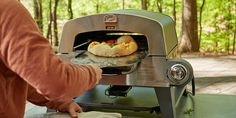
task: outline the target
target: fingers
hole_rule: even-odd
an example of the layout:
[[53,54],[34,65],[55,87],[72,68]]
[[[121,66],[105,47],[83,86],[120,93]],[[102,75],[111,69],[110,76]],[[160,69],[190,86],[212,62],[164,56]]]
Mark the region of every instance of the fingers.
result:
[[69,110],[68,111],[71,117],[72,118],[78,118],[78,112],[82,112],[82,108],[77,104],[73,102],[73,104],[72,102],[69,106]]

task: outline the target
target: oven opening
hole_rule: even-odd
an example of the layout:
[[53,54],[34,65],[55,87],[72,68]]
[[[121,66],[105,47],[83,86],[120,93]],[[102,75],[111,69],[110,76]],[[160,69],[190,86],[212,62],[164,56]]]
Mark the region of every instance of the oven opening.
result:
[[[75,57],[72,61],[74,62],[72,63],[85,64],[94,64],[98,65],[102,68],[103,72],[103,74],[107,74],[111,75],[115,74],[116,75],[133,73],[131,72],[135,71],[142,59],[146,57],[148,52],[148,48],[147,39],[145,35],[139,33],[135,33],[118,31],[96,31],[94,32],[90,32],[82,33],[78,34],[75,38],[74,47],[74,51],[77,53]],[[128,35],[132,37],[136,42],[138,46],[138,47],[137,51],[131,54],[126,56],[114,57],[105,57],[93,55],[93,54],[87,51],[87,48],[92,41],[96,41],[101,42],[109,40],[115,40],[124,35]]]
[[73,46],[75,51],[78,50],[87,50],[88,45],[93,41],[97,41],[100,42],[110,40],[115,40],[124,35],[128,35],[132,37],[136,42],[138,46],[138,51],[148,51],[148,46],[147,37],[145,35],[138,33],[129,32],[119,31],[95,31],[91,32],[87,32],[78,34],[75,38],[74,46]]

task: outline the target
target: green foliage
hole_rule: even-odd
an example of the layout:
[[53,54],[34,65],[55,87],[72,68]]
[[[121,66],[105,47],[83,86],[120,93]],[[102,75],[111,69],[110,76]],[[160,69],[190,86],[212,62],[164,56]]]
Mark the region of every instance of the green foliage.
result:
[[[202,28],[203,28],[201,40],[201,45],[200,50],[203,52],[218,52],[227,53],[231,51],[233,47],[232,42],[233,44],[233,37],[236,25],[236,0],[206,0],[205,5],[203,9],[202,20]],[[72,7],[74,15],[74,18],[82,17],[82,16],[105,12],[113,10],[122,9],[123,5],[122,0],[72,0]],[[148,10],[158,12],[157,1],[161,1],[161,4],[163,13],[169,15],[173,18],[173,0],[148,0]],[[57,13],[58,17],[59,33],[63,25],[69,18],[67,10],[67,0],[60,0]],[[182,4],[183,4],[182,0],[176,0],[176,28],[178,37],[180,36],[181,28],[182,8]],[[48,31],[47,30],[47,26],[49,18],[49,0],[42,0],[43,2],[44,32]],[[126,9],[141,9],[141,0],[125,0],[124,7]],[[22,0],[22,2],[33,15],[32,1],[28,0]],[[202,3],[202,0],[197,0],[198,12],[200,11],[200,7]]]
[[217,52],[221,52],[226,53],[232,49],[233,45],[232,46],[233,38],[233,34],[236,25],[235,18],[236,13],[235,12],[236,2],[233,0],[217,0],[211,1],[207,0],[205,4],[204,10],[203,13],[203,35],[201,45],[201,50],[206,51],[213,52],[211,51]]

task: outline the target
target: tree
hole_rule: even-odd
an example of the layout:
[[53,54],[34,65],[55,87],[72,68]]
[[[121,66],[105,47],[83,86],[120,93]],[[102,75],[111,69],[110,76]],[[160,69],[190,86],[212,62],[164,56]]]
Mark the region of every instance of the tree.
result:
[[125,9],[125,0],[122,0],[122,9]]
[[[235,54],[235,48],[236,40],[235,42],[236,38],[236,27],[234,32],[233,39],[233,49],[232,53]],[[235,23],[235,25],[236,25],[236,24]]]
[[52,38],[52,23],[53,19],[52,10],[52,0],[47,1],[49,2],[49,15],[47,16],[49,16],[48,20],[49,18],[48,24],[48,28],[46,37],[48,38],[51,45],[52,45],[52,41],[53,43]]
[[176,23],[176,0],[173,0],[173,18]]
[[196,0],[183,0],[183,4],[182,19],[182,27],[180,43],[179,51],[182,53],[185,52],[198,52],[199,50],[198,34],[197,21],[197,9]]
[[53,15],[53,22],[54,34],[54,38],[55,42],[54,40],[54,46],[58,46],[59,44],[58,33],[57,20],[57,9],[59,0],[54,0],[53,12],[52,17]]
[[162,0],[157,0],[157,7],[159,12],[162,13]]
[[73,19],[73,15],[72,4],[72,0],[68,0],[68,8],[67,8],[69,16],[69,19]]
[[141,5],[143,10],[147,10],[147,0],[141,0]]
[[205,3],[205,0],[203,0],[202,3],[201,7],[200,8],[199,24],[199,28],[200,26],[199,33],[199,46],[200,48],[202,34],[202,14]]
[[34,18],[39,27],[39,28],[41,31],[42,33],[43,31],[43,17],[42,13],[43,15],[42,6],[42,0],[33,0],[34,12]]
[[99,0],[97,0],[96,5],[96,13],[99,13]]

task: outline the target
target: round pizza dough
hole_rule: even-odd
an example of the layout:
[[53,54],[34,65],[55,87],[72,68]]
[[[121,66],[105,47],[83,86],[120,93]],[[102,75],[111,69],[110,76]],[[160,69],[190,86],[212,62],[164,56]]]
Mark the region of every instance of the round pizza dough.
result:
[[102,43],[95,41],[91,42],[88,47],[88,51],[93,54],[98,56],[109,57],[117,57],[129,55],[137,51],[138,47],[138,46],[134,39],[130,36],[120,36],[116,41],[112,40],[111,40],[104,42],[100,42]]

